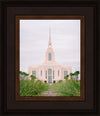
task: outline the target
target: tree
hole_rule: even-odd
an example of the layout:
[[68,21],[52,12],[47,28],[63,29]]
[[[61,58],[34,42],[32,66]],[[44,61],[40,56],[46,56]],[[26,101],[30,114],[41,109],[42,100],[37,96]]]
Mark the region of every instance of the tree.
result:
[[24,73],[21,71],[18,72],[22,75]]
[[25,72],[25,76],[28,76],[30,74],[26,73]]
[[63,78],[67,80],[69,76],[70,75],[67,75]]
[[77,71],[73,74],[76,75],[76,80],[78,80],[79,71]]
[[37,78],[33,75],[30,76],[32,79],[33,80]]
[[75,74],[71,73],[70,74],[72,80],[72,76]]
[[24,78],[29,75],[29,74],[25,72],[19,71],[19,72],[22,77],[20,78],[24,79],[22,78],[26,79]]

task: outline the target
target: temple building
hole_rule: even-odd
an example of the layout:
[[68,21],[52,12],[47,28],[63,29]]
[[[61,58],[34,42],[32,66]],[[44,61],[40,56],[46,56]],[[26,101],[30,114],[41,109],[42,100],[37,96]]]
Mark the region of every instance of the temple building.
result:
[[[30,66],[28,70],[29,75],[33,75],[37,77],[36,78],[46,83],[50,83],[50,84],[58,82],[60,80],[64,80],[64,77],[72,72],[72,68],[71,66],[63,65],[59,65],[55,60],[55,55],[52,47],[51,38],[51,29],[49,29],[49,40],[48,47],[46,52],[45,59],[44,63],[42,65]],[[70,79],[70,76],[67,78]],[[62,59],[63,61],[63,58]]]

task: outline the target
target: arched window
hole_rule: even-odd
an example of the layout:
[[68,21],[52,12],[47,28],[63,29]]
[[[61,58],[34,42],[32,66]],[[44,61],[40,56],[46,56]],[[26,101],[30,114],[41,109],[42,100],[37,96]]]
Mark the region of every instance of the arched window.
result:
[[36,76],[36,71],[32,71],[32,75]]
[[58,77],[59,75],[59,69],[58,71]]
[[47,72],[46,70],[46,74],[45,78],[47,79]]
[[68,75],[68,71],[64,71],[64,76]]
[[52,57],[50,52],[48,55],[48,60],[51,61]]
[[52,74],[52,69],[48,69],[48,74]]
[[41,71],[41,77],[42,75],[42,69]]
[[54,70],[53,72],[53,80],[54,78]]

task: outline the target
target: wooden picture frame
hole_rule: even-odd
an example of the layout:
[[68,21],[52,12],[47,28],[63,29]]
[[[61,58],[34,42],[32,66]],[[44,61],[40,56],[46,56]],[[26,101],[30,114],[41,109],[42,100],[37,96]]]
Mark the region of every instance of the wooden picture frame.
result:
[[[55,15],[56,16],[48,15],[49,16],[45,15],[44,16],[42,15],[37,15],[29,16],[25,15],[27,16],[19,15],[21,16],[15,16],[15,25],[16,23],[15,30],[15,36],[16,34],[15,39],[16,37],[15,46],[16,44],[15,49],[16,47],[15,52],[15,59],[16,63],[15,68],[15,77],[16,83],[15,90],[16,100],[19,101],[84,101],[85,99],[85,20],[84,16],[78,15],[80,16],[76,15],[75,16],[71,15],[73,16],[67,15],[60,15],[62,16],[58,15],[57,16]],[[80,29],[81,35],[80,39],[81,43],[80,42],[81,46],[80,44],[81,48],[80,49],[81,53],[81,65],[80,63],[81,69],[81,92],[80,90],[81,95],[79,96],[74,97],[66,96],[62,97],[64,96],[55,97],[43,96],[24,97],[23,95],[23,97],[18,94],[20,94],[19,81],[19,57],[20,59],[19,52],[20,52],[19,47],[19,40],[20,42],[19,38],[20,40],[19,35],[19,21],[23,19],[26,20],[30,19],[28,20],[33,20],[31,19],[36,20],[36,19],[39,20],[44,20],[42,19],[47,20],[45,19],[49,20],[47,19],[52,20],[52,19],[56,20],[54,19],[58,20],[56,19],[62,20],[60,19],[67,20],[67,19],[74,20],[78,20],[76,19],[80,20],[81,24],[80,23],[81,31]]]
[[[68,2],[60,2],[62,1],[56,2],[49,2],[40,1],[42,2],[30,1],[32,2],[26,1],[22,2],[18,1],[13,1],[7,0],[9,1],[0,2],[1,10],[0,8],[1,16],[1,35],[2,41],[1,39],[2,45],[1,43],[2,50],[1,77],[1,88],[2,92],[1,96],[2,100],[1,103],[2,107],[1,112],[2,110],[2,115],[13,115],[20,115],[25,114],[29,115],[34,114],[34,115],[39,114],[54,114],[54,115],[58,114],[62,116],[62,115],[67,114],[77,115],[81,113],[85,115],[93,114],[96,115],[98,114],[98,98],[99,100],[97,88],[98,86],[97,69],[97,65],[98,65],[96,60],[97,58],[97,45],[96,45],[98,40],[97,36],[98,32],[97,23],[99,19],[98,20],[97,14],[98,16],[98,3],[96,2],[92,2],[92,0],[89,2],[82,2],[76,1],[72,2],[66,1]],[[82,93],[80,98],[69,98],[63,97],[63,100],[60,99],[56,97],[54,98],[45,97],[43,98],[34,97],[34,99],[27,98],[27,97],[23,99],[19,97],[18,88],[19,87],[14,85],[18,85],[18,79],[17,81],[15,77],[17,77],[19,69],[18,68],[18,62],[19,56],[18,49],[19,51],[18,45],[19,41],[18,33],[16,33],[16,31],[18,32],[18,23],[20,18],[24,18],[24,16],[28,16],[32,18],[31,16],[54,16],[52,17],[59,16],[72,16],[77,17],[82,19],[82,34],[84,35],[81,35],[83,39],[81,44],[82,46],[82,57],[83,59],[81,63],[83,67],[82,74],[83,78],[82,79],[83,85],[81,88],[83,92]]]

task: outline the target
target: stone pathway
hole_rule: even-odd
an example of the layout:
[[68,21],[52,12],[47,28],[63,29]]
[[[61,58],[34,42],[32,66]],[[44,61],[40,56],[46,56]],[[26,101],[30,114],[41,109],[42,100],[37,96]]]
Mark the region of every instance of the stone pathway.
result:
[[45,91],[45,92],[40,95],[42,96],[57,96],[57,92],[56,94],[51,86],[48,91]]

